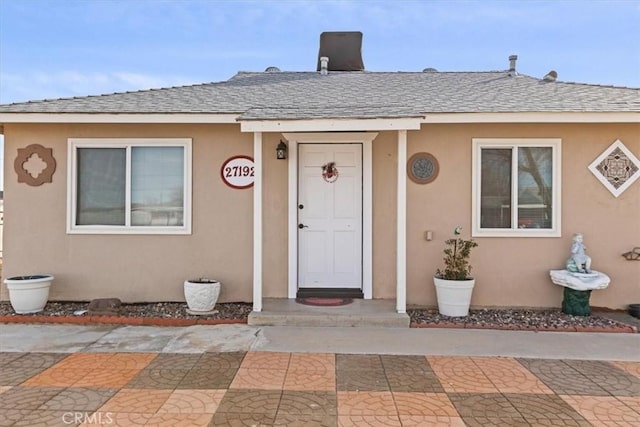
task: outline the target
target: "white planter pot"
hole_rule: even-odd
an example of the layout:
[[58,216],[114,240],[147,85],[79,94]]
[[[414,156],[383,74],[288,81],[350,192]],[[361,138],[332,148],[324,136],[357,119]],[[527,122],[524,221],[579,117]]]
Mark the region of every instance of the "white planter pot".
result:
[[35,313],[43,310],[47,302],[49,294],[50,287],[54,277],[50,275],[32,275],[30,276],[17,276],[5,279],[4,281],[8,289],[10,302],[15,312],[21,314]]
[[201,312],[204,313],[211,312],[215,306],[219,296],[221,287],[221,283],[215,280],[207,279],[200,279],[196,280],[188,280],[184,282],[184,293],[188,308],[192,312],[197,313]]
[[465,280],[447,280],[434,277],[434,282],[436,290],[439,314],[454,317],[460,317],[468,315],[473,288],[475,283],[475,279]]

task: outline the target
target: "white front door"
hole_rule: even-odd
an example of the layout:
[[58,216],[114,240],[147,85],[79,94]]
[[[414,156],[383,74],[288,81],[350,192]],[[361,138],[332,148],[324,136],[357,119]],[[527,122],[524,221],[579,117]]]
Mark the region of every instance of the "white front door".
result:
[[[362,288],[362,143],[340,144],[304,143],[299,145],[298,180],[298,288]],[[336,174],[327,173],[323,177],[323,166],[334,162]]]

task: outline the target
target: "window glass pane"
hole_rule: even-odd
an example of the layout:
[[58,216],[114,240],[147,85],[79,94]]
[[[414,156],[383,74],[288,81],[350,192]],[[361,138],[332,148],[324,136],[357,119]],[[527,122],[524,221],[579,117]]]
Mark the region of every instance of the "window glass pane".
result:
[[126,150],[121,148],[78,148],[77,153],[77,206],[76,225],[125,225],[125,188]]
[[491,149],[481,149],[481,228],[511,228],[511,168],[512,148],[501,149],[491,148]]
[[552,227],[552,147],[519,147],[518,152],[518,228],[531,228],[546,229]]
[[131,226],[184,226],[184,147],[133,147],[131,155]]

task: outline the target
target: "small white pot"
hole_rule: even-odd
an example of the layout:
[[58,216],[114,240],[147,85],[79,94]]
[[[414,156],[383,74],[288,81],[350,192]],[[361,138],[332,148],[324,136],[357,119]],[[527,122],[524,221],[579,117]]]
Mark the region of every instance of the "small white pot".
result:
[[434,283],[436,290],[439,314],[453,317],[460,317],[468,315],[473,288],[475,284],[475,279],[463,280],[447,280],[434,277]]
[[219,296],[221,287],[221,283],[215,280],[207,279],[199,279],[197,280],[186,280],[184,283],[184,293],[188,308],[193,312],[211,312],[215,306]]
[[54,278],[52,275],[32,275],[30,276],[15,276],[4,280],[9,292],[9,296],[10,302],[15,312],[19,314],[23,314],[34,313],[42,311],[47,303],[51,284]]

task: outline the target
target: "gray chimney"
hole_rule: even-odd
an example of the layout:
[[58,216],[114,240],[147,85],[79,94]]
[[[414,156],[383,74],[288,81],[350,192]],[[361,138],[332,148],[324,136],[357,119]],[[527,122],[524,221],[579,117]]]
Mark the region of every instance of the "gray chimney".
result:
[[516,66],[516,62],[518,58],[518,56],[516,55],[510,55],[509,58],[510,63],[509,68],[509,75],[511,76],[515,76],[517,75]]
[[362,48],[362,38],[363,36],[361,32],[323,32],[320,37],[320,46],[318,56],[317,71],[321,71],[321,58],[326,57],[330,58],[327,71],[363,71],[364,67],[361,50]]

